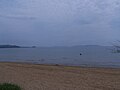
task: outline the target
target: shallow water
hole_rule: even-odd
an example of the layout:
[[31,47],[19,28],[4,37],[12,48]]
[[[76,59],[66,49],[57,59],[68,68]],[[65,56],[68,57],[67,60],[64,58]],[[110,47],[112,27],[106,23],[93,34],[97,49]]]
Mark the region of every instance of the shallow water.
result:
[[[81,46],[77,47],[60,47],[42,48],[12,48],[0,49],[0,61],[18,62],[36,63],[37,64],[56,64],[67,65],[84,66],[101,67],[116,67],[120,68],[120,54],[118,53],[113,53],[111,49],[112,49],[112,47],[94,46]],[[82,55],[79,54],[81,53]]]

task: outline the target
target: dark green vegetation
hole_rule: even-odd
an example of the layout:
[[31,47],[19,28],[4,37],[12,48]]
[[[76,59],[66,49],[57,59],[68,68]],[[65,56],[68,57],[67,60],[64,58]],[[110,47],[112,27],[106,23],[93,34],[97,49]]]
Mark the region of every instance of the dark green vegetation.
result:
[[118,47],[117,49],[116,47],[116,52],[119,53],[120,53],[120,47]]
[[2,83],[4,84],[0,84],[0,90],[20,90],[22,89],[18,86],[14,84],[6,83]]
[[112,45],[114,46],[114,52],[116,53],[120,53],[120,41],[118,40],[116,44]]
[[120,46],[115,46],[115,51],[116,53],[120,53]]

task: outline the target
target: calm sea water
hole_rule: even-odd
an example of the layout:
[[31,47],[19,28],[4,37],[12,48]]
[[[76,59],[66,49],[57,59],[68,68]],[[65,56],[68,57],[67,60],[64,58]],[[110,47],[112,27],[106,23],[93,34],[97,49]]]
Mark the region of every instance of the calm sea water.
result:
[[[39,48],[18,48],[0,49],[0,61],[18,62],[23,62],[39,64],[57,64],[66,65],[83,66],[102,67],[115,67],[120,68],[120,54],[118,53],[113,53],[111,49],[112,49],[112,47],[94,46],[81,46],[77,47],[63,47]],[[81,53],[82,55],[79,54]]]

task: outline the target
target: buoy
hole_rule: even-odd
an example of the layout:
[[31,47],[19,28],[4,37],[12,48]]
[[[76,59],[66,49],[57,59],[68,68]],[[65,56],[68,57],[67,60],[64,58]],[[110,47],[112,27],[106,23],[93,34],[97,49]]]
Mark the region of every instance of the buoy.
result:
[[82,55],[81,52],[80,55]]

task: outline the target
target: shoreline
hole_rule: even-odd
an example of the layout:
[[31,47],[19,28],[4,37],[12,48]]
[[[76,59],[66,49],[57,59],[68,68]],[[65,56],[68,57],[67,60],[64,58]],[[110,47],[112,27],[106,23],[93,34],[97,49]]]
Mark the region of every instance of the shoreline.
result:
[[67,65],[63,64],[47,64],[49,63],[43,64],[38,63],[26,62],[21,62],[9,61],[11,62],[7,61],[0,61],[0,63],[7,63],[20,64],[24,64],[28,65],[26,64],[31,65],[37,65],[50,66],[57,66],[66,67],[70,67],[83,68],[96,68],[97,70],[97,68],[110,69],[120,69],[120,67],[110,66],[101,66],[103,65],[100,66],[95,65],[97,66],[94,65],[85,65],[87,64],[83,65],[84,64],[78,65],[69,65],[65,64]]
[[37,64],[20,63],[12,62],[14,63],[6,62],[0,62],[0,83],[10,82],[11,83],[17,84],[23,88],[23,90],[119,90],[120,88],[120,69],[108,68],[93,68],[83,67],[65,66],[46,65],[42,64],[43,65]]

